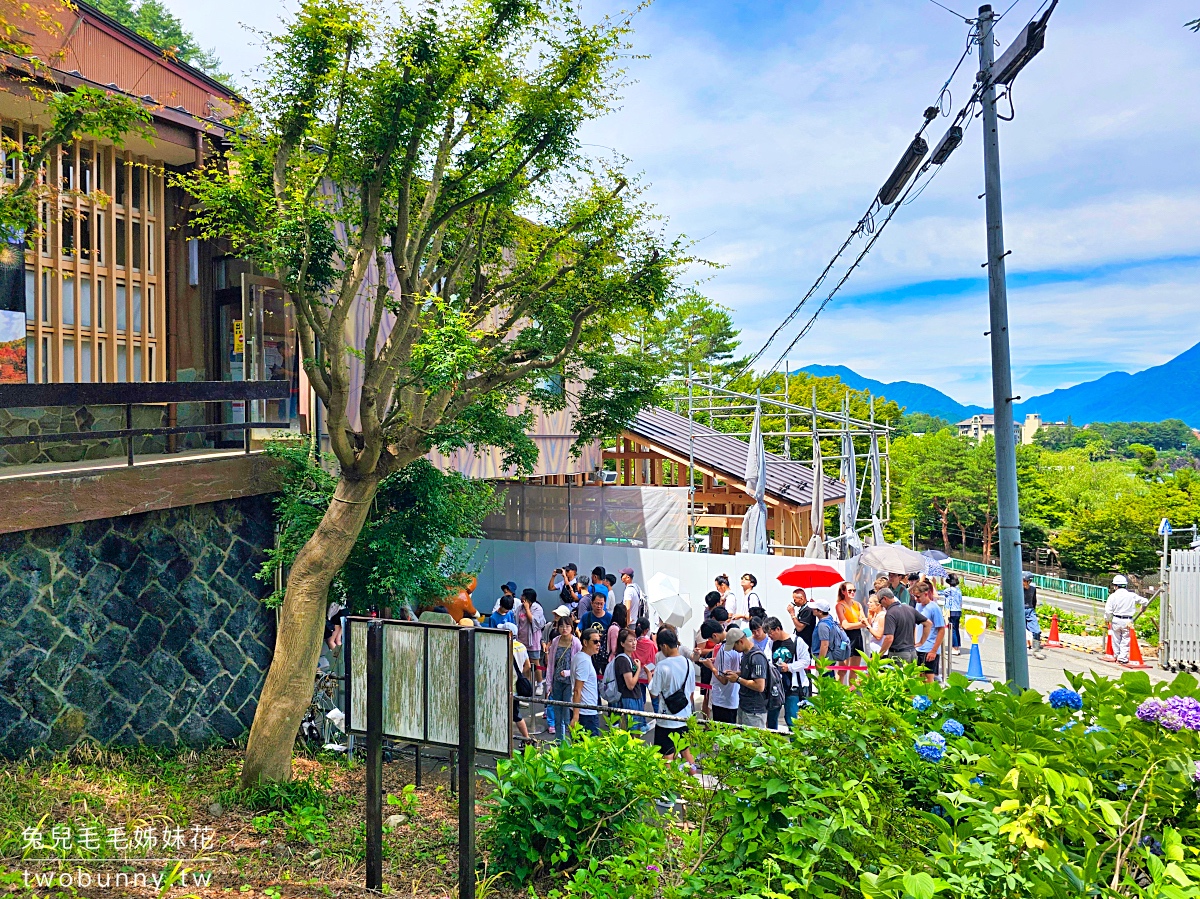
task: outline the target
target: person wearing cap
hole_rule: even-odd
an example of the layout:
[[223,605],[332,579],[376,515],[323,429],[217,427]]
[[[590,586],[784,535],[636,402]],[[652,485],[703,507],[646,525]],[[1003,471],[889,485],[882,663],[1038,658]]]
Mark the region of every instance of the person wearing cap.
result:
[[635,572],[633,568],[626,567],[621,569],[619,573],[621,582],[624,586],[622,597],[629,614],[629,620],[635,623],[641,619],[650,617],[649,610],[639,587],[634,581]]
[[726,679],[739,685],[737,724],[766,729],[768,714],[768,698],[766,694],[769,675],[768,667],[770,663],[765,653],[755,649],[749,632],[737,626],[731,626],[726,631],[724,646],[741,654],[740,669],[724,671]]
[[1114,589],[1105,603],[1105,620],[1111,624],[1114,651],[1116,659],[1121,665],[1127,666],[1129,662],[1133,623],[1140,606],[1145,604],[1136,594],[1127,589],[1128,581],[1124,575],[1116,574],[1111,581]]
[[[834,600],[827,598],[813,600],[809,604],[815,615],[815,632],[811,653],[812,659],[828,658],[833,632],[833,627],[825,622],[835,622],[834,614],[836,606]],[[822,676],[832,678],[836,677],[840,682],[849,683],[845,671],[837,672],[826,670]]]
[[1037,606],[1037,590],[1032,581],[1032,574],[1024,571],[1023,578],[1024,611],[1027,629],[1032,637],[1033,651],[1036,657],[1043,659],[1041,641],[1041,629],[1036,610]]
[[516,610],[517,639],[527,647],[532,666],[535,695],[540,695],[542,688],[542,645],[541,636],[546,624],[545,615],[540,604],[537,600],[537,592],[531,588],[525,588],[521,593],[519,606]]
[[574,597],[577,578],[577,565],[570,561],[560,568],[556,568],[552,573],[546,589],[561,593],[568,588]]

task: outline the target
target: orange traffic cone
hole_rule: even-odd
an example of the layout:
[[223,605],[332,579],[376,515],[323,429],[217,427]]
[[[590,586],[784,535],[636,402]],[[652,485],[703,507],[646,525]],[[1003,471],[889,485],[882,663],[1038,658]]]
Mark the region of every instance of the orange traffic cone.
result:
[[1049,647],[1062,647],[1063,644],[1060,638],[1057,612],[1052,614],[1048,638],[1042,644]]
[[1131,626],[1130,633],[1130,653],[1127,667],[1134,668],[1147,668],[1152,667],[1144,661],[1136,635],[1136,631]]
[[1104,654],[1102,657],[1103,660],[1111,662],[1116,660],[1115,652],[1113,644],[1111,625],[1108,625],[1106,632],[1106,645]]

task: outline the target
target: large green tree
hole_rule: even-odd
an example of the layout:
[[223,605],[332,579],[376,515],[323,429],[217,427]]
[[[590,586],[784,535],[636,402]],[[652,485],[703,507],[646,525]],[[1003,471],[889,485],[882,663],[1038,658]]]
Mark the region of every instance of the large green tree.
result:
[[719,376],[733,371],[742,364],[736,358],[739,330],[734,326],[730,312],[695,290],[687,290],[656,309],[635,314],[622,324],[617,334],[618,342],[641,355],[660,368],[664,376],[683,378],[691,370]]
[[[623,77],[617,63],[626,49],[627,19],[588,24],[567,0],[432,0],[421,5],[345,0],[307,0],[271,45],[262,80],[253,91],[225,166],[212,165],[179,181],[198,199],[198,227],[223,237],[284,284],[294,306],[304,369],[323,405],[339,474],[331,503],[291,566],[274,657],[251,729],[242,783],[289,780],[292,748],[316,666],[326,593],[358,539],[381,480],[437,447],[502,446],[512,464],[529,464],[537,451],[525,433],[530,416],[509,414],[519,400],[561,409],[564,393],[546,387],[550,374],[584,384],[575,422],[581,440],[616,433],[638,406],[656,397],[655,370],[613,346],[612,329],[630,316],[653,309],[675,292],[676,273],[689,261],[638,200],[634,183],[615,166],[584,158],[578,137],[581,124],[608,111]],[[365,339],[354,343],[348,326],[353,313],[368,323]],[[352,363],[360,369],[362,389],[353,388]]]

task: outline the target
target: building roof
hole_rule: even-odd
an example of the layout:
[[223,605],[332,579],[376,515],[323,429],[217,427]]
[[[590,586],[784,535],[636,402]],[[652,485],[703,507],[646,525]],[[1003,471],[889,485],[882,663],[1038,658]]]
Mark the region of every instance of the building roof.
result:
[[[700,424],[691,424],[687,418],[665,409],[655,407],[642,410],[626,431],[646,443],[660,448],[676,458],[688,459],[691,442],[689,435],[694,434],[694,458],[698,466],[717,473],[730,482],[743,483],[749,447],[749,442]],[[811,462],[793,461],[768,453],[766,457],[766,494],[776,499],[796,506],[812,506],[813,476]],[[825,505],[844,501],[846,489],[840,481],[824,476]]]
[[983,425],[994,425],[994,414],[979,414],[958,422],[957,426],[971,426],[977,421]]

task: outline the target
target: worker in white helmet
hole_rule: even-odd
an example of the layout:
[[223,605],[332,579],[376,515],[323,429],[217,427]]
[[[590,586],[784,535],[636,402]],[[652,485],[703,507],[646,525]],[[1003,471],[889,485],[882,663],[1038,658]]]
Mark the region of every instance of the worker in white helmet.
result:
[[1127,588],[1128,582],[1125,576],[1118,574],[1113,577],[1112,584],[1115,589],[1106,601],[1105,610],[1105,620],[1111,625],[1115,657],[1120,664],[1127,666],[1129,662],[1131,637],[1134,619],[1140,607],[1148,603]]

